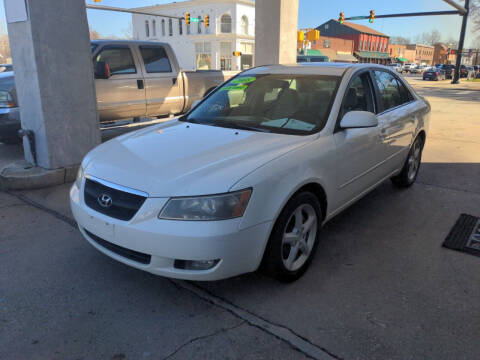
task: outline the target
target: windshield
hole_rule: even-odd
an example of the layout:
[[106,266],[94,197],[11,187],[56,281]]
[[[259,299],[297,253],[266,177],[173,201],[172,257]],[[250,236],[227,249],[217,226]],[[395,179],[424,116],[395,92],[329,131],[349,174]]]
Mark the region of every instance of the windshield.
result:
[[210,125],[257,131],[304,135],[310,134],[322,129],[327,121],[331,106],[335,97],[340,78],[336,76],[259,74],[257,75],[240,75],[223,85],[191,112],[179,120]]

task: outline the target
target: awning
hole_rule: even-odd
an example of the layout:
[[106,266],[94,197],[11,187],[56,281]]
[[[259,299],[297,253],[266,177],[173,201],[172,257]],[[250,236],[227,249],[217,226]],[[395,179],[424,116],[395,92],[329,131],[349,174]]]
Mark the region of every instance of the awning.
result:
[[397,59],[396,57],[397,61],[402,62],[408,62],[408,59],[402,57],[398,57]]
[[325,56],[320,50],[314,49],[306,49],[306,51],[305,51],[302,49],[299,53],[300,55],[309,56]]
[[364,51],[356,51],[355,53],[358,57],[365,58],[385,59],[388,59],[389,57],[388,53],[384,52]]
[[346,62],[358,62],[358,59],[356,58],[351,54],[339,54],[337,53],[335,61]]

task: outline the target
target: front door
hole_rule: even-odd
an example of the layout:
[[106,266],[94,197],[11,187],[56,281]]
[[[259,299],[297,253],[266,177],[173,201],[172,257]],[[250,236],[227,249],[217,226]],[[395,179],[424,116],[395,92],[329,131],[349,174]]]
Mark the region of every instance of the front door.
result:
[[386,155],[385,167],[387,171],[393,171],[399,168],[405,159],[414,135],[416,122],[414,109],[416,105],[413,97],[396,75],[387,71],[379,70],[375,70],[373,73],[378,94],[380,111],[378,115],[380,129],[383,148],[382,152]]
[[384,176],[382,170],[383,153],[379,127],[340,129],[339,124],[342,117],[350,111],[361,111],[376,112],[376,105],[374,99],[373,85],[368,70],[354,76],[351,81],[345,94],[339,116],[337,127],[334,134],[334,140],[336,144],[336,163],[335,167],[337,182],[337,202],[334,208],[339,209],[346,206],[364,192],[380,181]]
[[160,45],[140,45],[138,49],[144,65],[145,83],[147,106],[147,116],[154,116],[180,113],[183,108],[183,99],[182,80],[181,76],[175,69],[169,59],[166,49]]
[[96,67],[96,63],[102,61],[106,63],[109,67],[111,77],[107,79],[95,79],[98,109],[101,122],[123,119],[133,117],[140,117],[146,115],[146,111],[145,90],[143,86],[143,77],[141,68],[139,62],[135,58],[129,45],[125,44],[120,44],[116,45],[108,45],[102,48],[98,54],[94,57],[94,70]]

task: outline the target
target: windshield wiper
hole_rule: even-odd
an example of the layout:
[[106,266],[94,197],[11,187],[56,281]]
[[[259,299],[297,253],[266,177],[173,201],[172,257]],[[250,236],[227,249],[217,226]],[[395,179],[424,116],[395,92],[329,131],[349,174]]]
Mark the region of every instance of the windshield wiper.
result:
[[222,121],[217,120],[215,121],[206,123],[206,124],[211,125],[228,128],[243,130],[247,130],[270,133],[271,131],[268,129],[252,126],[243,124],[226,122],[222,122]]

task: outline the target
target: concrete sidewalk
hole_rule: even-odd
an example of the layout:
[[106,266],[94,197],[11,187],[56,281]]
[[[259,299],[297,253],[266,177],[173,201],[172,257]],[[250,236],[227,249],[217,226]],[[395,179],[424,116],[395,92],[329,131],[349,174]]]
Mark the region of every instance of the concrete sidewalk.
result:
[[104,359],[305,359],[480,359],[478,340],[480,328],[480,258],[442,248],[441,244],[461,212],[480,216],[480,128],[477,120],[480,107],[474,100],[461,100],[440,96],[426,84],[414,84],[427,95],[433,106],[432,122],[418,181],[412,188],[400,191],[387,182],[326,225],[316,256],[308,272],[296,283],[284,285],[258,274],[249,274],[220,282],[206,283],[174,281],[144,273],[116,262],[96,251],[81,237],[71,217],[68,202],[68,185],[32,191],[0,193],[0,358],[11,359]]

